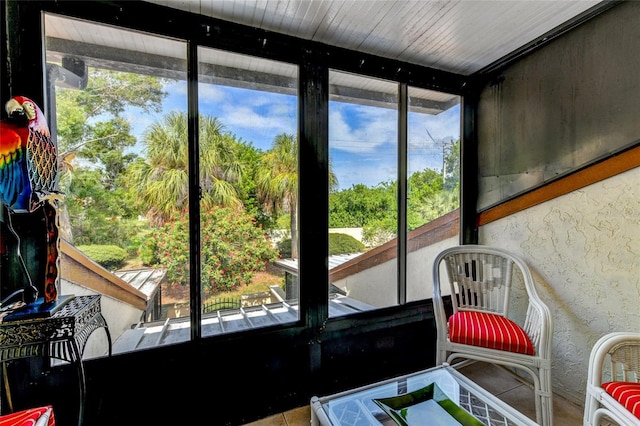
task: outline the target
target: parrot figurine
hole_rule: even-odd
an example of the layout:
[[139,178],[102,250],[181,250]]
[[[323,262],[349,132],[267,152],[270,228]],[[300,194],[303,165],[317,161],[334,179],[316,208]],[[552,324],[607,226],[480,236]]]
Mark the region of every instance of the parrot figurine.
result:
[[[0,202],[6,206],[9,218],[8,227],[19,242],[19,238],[11,223],[11,215],[17,213],[32,213],[41,208],[44,213],[47,237],[44,295],[45,303],[56,301],[59,278],[59,227],[58,210],[61,197],[57,187],[58,162],[56,145],[52,139],[46,119],[42,111],[34,101],[22,96],[15,96],[4,105],[9,118],[0,121]],[[21,264],[27,275],[31,289],[25,288],[25,292],[35,290],[18,249]],[[37,288],[36,294],[32,296],[34,301],[37,296]]]

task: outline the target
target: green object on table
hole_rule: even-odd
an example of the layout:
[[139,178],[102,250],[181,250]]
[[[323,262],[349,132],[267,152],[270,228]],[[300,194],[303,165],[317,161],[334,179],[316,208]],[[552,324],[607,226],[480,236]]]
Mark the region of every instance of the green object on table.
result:
[[[463,426],[483,426],[485,425],[451,400],[435,383],[431,383],[430,385],[409,393],[392,397],[373,399],[374,402],[397,423],[402,426],[417,426],[410,423],[409,416],[411,412],[417,412],[418,405],[431,401],[435,402],[454,419]],[[429,410],[426,406],[422,406],[422,411]]]

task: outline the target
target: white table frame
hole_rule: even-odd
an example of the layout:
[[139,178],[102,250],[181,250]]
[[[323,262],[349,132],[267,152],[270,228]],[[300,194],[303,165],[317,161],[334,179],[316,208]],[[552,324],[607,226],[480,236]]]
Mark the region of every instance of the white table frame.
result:
[[[479,420],[489,426],[537,426],[536,422],[490,393],[459,372],[447,363],[422,371],[397,377],[324,397],[313,396],[310,401],[311,409],[311,426],[344,426],[340,423],[332,422],[330,413],[331,409],[330,404],[338,399],[348,402],[350,397],[357,402],[361,410],[367,412],[362,412],[356,425],[363,425],[380,426],[380,422],[376,420],[372,413],[358,401],[358,396],[366,392],[374,392],[379,390],[387,392],[385,396],[392,396],[397,384],[406,380],[419,378],[423,375],[445,371],[461,388],[459,405],[471,412]],[[469,402],[468,399],[473,399],[473,408]],[[393,420],[389,420],[389,424],[394,424]]]

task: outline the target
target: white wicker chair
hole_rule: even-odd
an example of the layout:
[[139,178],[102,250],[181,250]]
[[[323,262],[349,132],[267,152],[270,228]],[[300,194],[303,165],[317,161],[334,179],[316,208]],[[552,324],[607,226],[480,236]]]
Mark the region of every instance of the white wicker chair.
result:
[[[535,393],[536,422],[544,426],[553,425],[551,370],[551,347],[553,331],[553,321],[548,308],[538,296],[530,270],[523,260],[501,249],[480,245],[463,245],[443,250],[436,258],[433,267],[433,301],[437,332],[437,349],[436,362],[439,364],[457,359],[482,361],[524,371],[531,376]],[[520,326],[508,318],[513,285],[522,285],[525,291],[515,292],[521,297],[523,293],[529,296],[525,319]],[[441,282],[450,292],[453,311],[448,319],[444,306]],[[447,277],[441,277],[441,265],[444,261]]]
[[[622,426],[640,426],[640,396],[640,333],[620,332],[614,332],[605,335],[598,340],[591,351],[589,362],[584,415],[584,426],[599,426],[604,419],[612,420]],[[619,386],[618,392],[612,391],[616,386],[615,382],[627,384],[625,391]],[[629,406],[635,407],[635,416],[629,408],[625,408],[624,402]],[[605,390],[603,383],[609,391]]]

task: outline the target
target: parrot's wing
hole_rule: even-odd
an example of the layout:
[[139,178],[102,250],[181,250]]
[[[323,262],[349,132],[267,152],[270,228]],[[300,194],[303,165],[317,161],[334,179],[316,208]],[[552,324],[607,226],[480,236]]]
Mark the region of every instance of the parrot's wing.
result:
[[29,178],[32,184],[33,190],[45,193],[51,193],[56,191],[56,178],[58,170],[57,157],[57,151],[55,145],[48,134],[45,134],[34,129],[30,129],[27,147],[28,159],[27,165],[29,173]]
[[0,121],[0,201],[13,210],[28,210],[31,191],[31,187],[28,174],[26,160],[26,150],[20,134],[12,124]]

